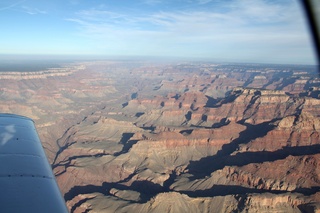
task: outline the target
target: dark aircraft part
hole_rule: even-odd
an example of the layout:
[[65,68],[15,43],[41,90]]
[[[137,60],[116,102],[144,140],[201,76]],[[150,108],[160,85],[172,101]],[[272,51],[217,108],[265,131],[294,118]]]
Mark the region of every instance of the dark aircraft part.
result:
[[319,15],[320,1],[318,0],[301,0],[301,2],[305,10],[306,17],[307,17],[312,34],[313,39],[315,47],[315,49],[317,53],[318,71],[320,72],[320,26],[320,13]]

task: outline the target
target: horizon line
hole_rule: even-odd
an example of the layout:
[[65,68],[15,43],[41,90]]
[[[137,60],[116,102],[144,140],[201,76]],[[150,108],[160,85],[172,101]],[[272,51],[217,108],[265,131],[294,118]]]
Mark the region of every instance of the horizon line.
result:
[[265,61],[236,60],[230,59],[214,58],[208,57],[174,56],[161,56],[139,55],[114,55],[92,54],[28,54],[20,53],[22,54],[16,53],[18,54],[12,53],[0,53],[0,60],[13,60],[17,61],[30,60],[74,60],[87,60],[91,61],[95,60],[99,61],[104,60],[132,60],[155,61],[162,61],[162,62],[166,61],[171,62],[176,61],[201,62],[220,63],[225,64],[223,63],[240,64],[255,64],[276,65],[297,65],[316,66],[320,66],[320,64],[314,63],[289,63],[285,62]]

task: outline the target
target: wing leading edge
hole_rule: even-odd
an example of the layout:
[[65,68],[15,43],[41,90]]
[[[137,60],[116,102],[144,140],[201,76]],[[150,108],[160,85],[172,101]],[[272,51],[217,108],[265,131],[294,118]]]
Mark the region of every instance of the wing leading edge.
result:
[[26,117],[10,114],[0,114],[0,187],[1,191],[0,196],[0,206],[1,212],[52,212],[57,213],[64,212],[68,212],[63,198],[62,197],[51,168],[49,164],[36,131],[33,120]]

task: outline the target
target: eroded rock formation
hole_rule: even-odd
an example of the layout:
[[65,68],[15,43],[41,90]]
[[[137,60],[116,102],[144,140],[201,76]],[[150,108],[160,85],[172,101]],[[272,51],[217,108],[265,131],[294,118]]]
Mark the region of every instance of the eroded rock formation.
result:
[[320,163],[320,123],[319,112],[320,104],[318,88],[319,79],[312,73],[298,69],[294,66],[285,68],[251,65],[211,64],[186,64],[154,65],[132,62],[102,61],[80,63],[76,73],[71,70],[54,69],[35,73],[4,73],[2,82],[0,108],[2,112],[16,113],[28,116],[35,120],[41,139],[69,208],[71,212],[267,212],[316,212],[320,210]]

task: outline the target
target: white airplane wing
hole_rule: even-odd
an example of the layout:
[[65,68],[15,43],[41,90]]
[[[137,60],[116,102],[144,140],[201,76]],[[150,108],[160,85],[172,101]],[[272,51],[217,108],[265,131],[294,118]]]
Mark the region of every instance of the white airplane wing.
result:
[[32,120],[26,117],[10,114],[0,114],[0,212],[37,212],[41,213],[48,212],[60,213],[68,211],[49,164],[38,136],[36,129]]

